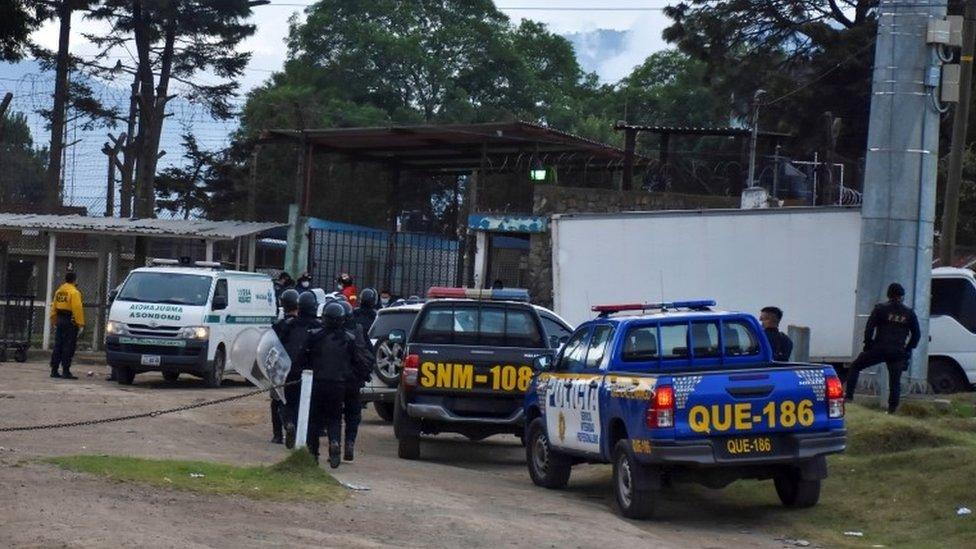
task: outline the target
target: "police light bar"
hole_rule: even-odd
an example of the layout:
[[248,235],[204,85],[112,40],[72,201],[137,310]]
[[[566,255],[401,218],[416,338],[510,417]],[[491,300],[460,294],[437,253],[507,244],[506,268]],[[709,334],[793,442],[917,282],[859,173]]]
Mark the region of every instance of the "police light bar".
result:
[[482,300],[507,301],[518,301],[527,302],[531,299],[528,290],[520,288],[494,289],[476,289],[445,287],[431,287],[427,294],[428,298],[454,298]]
[[599,305],[593,306],[591,310],[600,314],[600,316],[606,316],[615,313],[629,311],[637,311],[658,310],[665,311],[675,309],[705,310],[716,305],[715,300],[688,300],[684,301],[638,304],[640,303],[621,304]]

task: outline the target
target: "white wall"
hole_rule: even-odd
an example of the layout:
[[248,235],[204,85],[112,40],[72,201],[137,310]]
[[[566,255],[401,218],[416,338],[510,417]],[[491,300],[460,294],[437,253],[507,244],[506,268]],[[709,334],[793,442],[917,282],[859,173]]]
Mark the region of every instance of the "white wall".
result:
[[575,324],[594,317],[590,305],[626,302],[651,302],[696,299],[716,299],[720,308],[757,314],[762,306],[775,304],[785,311],[782,329],[791,324],[811,327],[811,358],[847,358],[851,356],[855,290],[860,236],[860,212],[854,209],[730,210],[555,216],[553,226],[554,303],[557,312]]

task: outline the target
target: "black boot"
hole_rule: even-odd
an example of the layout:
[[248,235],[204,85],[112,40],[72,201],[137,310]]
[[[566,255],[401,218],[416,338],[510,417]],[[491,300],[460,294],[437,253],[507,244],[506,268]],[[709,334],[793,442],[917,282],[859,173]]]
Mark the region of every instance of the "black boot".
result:
[[77,377],[72,374],[71,373],[69,369],[65,368],[63,373],[61,377],[65,379],[74,380],[78,379]]
[[61,376],[58,372],[58,368],[52,368],[51,370],[50,377],[53,378],[61,378]]
[[354,442],[347,441],[345,445],[343,460],[351,462],[354,460]]
[[341,455],[342,453],[341,449],[340,444],[336,443],[330,443],[329,448],[329,462],[332,469],[338,468],[341,463]]
[[281,435],[279,434],[275,434],[271,440],[272,445],[273,444],[283,444],[283,439]]

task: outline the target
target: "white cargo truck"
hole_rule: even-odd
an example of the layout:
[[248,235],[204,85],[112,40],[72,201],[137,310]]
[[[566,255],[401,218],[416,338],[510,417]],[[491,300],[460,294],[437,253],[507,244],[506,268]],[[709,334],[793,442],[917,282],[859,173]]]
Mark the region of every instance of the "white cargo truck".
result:
[[[589,307],[598,304],[664,301],[683,299],[714,299],[724,309],[758,313],[763,306],[776,305],[785,311],[784,323],[811,328],[810,359],[841,365],[850,362],[855,355],[853,332],[861,220],[859,208],[785,208],[777,209],[681,211],[554,215],[551,222],[554,310],[574,325],[593,317]],[[971,270],[940,268],[933,271],[929,381],[937,393],[969,390],[976,381],[976,280]]]

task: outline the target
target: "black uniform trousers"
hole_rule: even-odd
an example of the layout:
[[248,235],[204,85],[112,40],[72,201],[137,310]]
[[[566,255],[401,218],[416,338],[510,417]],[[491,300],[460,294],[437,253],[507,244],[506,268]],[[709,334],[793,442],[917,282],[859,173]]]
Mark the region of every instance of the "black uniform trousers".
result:
[[78,327],[74,322],[71,314],[61,314],[59,311],[57,318],[54,344],[50,361],[50,365],[52,372],[57,371],[60,365],[64,373],[69,373],[77,342]]
[[272,424],[273,436],[276,440],[282,438],[283,434],[283,419],[285,418],[286,410],[284,403],[278,400],[273,394],[270,401],[270,408]]
[[314,380],[310,405],[310,413],[307,437],[307,442],[310,453],[315,456],[319,456],[320,434],[324,426],[330,444],[341,444],[342,409],[345,386],[342,382],[337,382],[322,380]]
[[902,373],[907,368],[907,358],[905,349],[893,349],[874,348],[863,351],[850,366],[847,378],[846,398],[852,401],[857,384],[861,370],[883,363],[887,365],[889,379],[889,399],[888,406],[889,412],[894,412],[899,405],[901,388],[900,382]]
[[359,427],[362,417],[362,404],[360,398],[360,384],[353,382],[347,382],[344,387],[343,408],[342,414],[345,425],[345,444],[348,446],[354,444],[357,437]]

